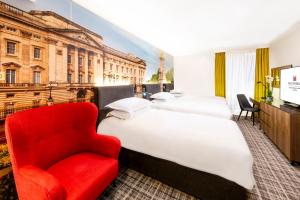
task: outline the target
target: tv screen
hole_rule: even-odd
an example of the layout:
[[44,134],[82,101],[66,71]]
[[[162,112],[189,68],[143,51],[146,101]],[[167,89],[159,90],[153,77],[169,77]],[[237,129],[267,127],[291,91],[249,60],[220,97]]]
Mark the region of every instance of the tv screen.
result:
[[280,87],[280,96],[281,100],[300,105],[300,67],[296,67],[294,68],[290,68],[281,70],[281,75],[280,82],[281,80]]

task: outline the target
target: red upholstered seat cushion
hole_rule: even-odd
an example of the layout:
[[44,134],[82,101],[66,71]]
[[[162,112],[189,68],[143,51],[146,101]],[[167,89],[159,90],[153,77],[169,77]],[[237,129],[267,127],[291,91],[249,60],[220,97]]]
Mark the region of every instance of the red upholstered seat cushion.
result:
[[49,168],[47,171],[59,180],[59,181],[65,189],[67,193],[67,199],[96,199],[99,194],[117,177],[118,171],[118,164],[117,160],[99,155],[100,154],[86,153],[79,153],[81,154],[76,154],[65,159],[60,161]]

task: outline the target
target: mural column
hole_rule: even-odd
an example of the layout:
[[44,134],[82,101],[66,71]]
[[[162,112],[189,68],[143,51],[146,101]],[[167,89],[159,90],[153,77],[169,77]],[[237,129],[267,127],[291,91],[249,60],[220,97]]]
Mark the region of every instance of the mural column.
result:
[[54,81],[56,81],[56,41],[49,38],[48,37],[49,47],[49,60],[48,58],[49,62],[49,82]]
[[97,86],[103,85],[103,63],[101,57],[101,55],[97,53],[94,58],[93,62],[94,70],[94,84],[95,82]]
[[62,65],[60,73],[60,80],[64,83],[68,82],[67,81],[68,64],[67,62],[68,52],[68,45],[64,43],[63,45],[62,56]]
[[74,47],[74,69],[75,75],[74,82],[76,83],[80,82],[78,80],[78,72],[79,74],[78,69],[78,48],[76,47]]
[[[160,55],[160,59],[159,74],[159,80],[161,91],[163,91],[163,87],[164,71],[164,55],[162,51],[161,51]],[[144,75],[143,73],[142,75]]]
[[85,75],[84,79],[84,83],[88,83],[88,73],[89,75],[88,70],[88,64],[89,54],[88,56],[89,52],[86,48],[85,52],[84,65],[84,70],[85,72],[84,77]]

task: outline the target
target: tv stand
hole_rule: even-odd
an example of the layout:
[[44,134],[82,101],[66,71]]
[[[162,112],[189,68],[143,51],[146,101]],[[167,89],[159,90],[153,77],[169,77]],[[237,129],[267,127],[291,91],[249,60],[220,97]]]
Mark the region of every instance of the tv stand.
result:
[[266,135],[281,151],[287,158],[293,164],[300,162],[300,109],[284,104],[268,103],[264,102],[260,102],[259,106],[261,111],[260,116],[261,127]]

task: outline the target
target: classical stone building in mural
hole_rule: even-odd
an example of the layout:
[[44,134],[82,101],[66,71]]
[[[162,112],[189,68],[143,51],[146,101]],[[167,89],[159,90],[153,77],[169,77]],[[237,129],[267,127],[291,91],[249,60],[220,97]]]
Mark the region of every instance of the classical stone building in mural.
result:
[[47,103],[50,87],[54,86],[52,92],[53,99],[58,102],[75,101],[79,98],[83,98],[87,100],[93,98],[92,87],[95,85],[133,84],[138,86],[143,83],[145,76],[146,65],[145,61],[133,55],[121,52],[103,44],[103,37],[53,12],[45,11],[34,11],[26,12],[1,2],[0,3],[0,109],[9,110],[24,106],[37,106]]

